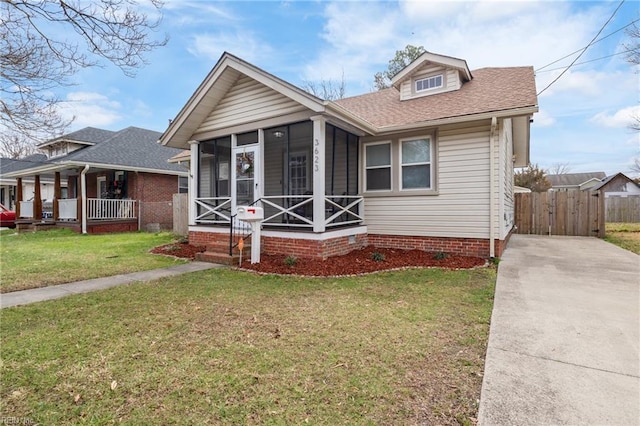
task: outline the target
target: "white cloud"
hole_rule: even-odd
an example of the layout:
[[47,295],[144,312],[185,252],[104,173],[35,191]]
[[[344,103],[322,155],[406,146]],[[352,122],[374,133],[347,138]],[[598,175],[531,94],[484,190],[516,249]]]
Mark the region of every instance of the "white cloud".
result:
[[601,112],[592,117],[590,121],[601,126],[608,127],[627,127],[636,122],[640,119],[640,106],[636,105],[620,109],[612,114],[610,114],[606,111]]
[[249,32],[242,32],[231,31],[215,34],[198,34],[193,37],[192,43],[188,50],[188,52],[197,57],[203,57],[210,60],[217,61],[224,51],[231,52],[235,55],[251,63],[259,63],[266,58],[268,58],[273,50],[267,42],[259,39]]
[[539,112],[534,115],[534,122],[536,126],[541,127],[547,127],[551,126],[556,123],[556,119],[549,114],[546,110],[540,110]]
[[113,101],[101,94],[93,92],[72,92],[67,94],[65,100],[60,105],[60,114],[67,119],[74,117],[73,127],[78,128],[89,126],[98,127],[108,126],[124,118],[120,112],[121,105],[118,101]]

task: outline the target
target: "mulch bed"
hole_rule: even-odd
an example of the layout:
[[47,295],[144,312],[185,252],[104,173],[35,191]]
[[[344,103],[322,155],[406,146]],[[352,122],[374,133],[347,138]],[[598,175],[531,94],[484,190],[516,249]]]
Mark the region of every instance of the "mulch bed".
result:
[[[426,252],[419,250],[406,250],[369,247],[365,247],[345,255],[332,257],[324,261],[315,259],[299,258],[282,255],[268,255],[262,254],[260,263],[251,264],[249,252],[243,260],[241,268],[263,273],[314,276],[333,276],[354,275],[379,271],[412,267],[436,267],[448,269],[467,269],[486,265],[486,260],[481,258],[430,252]],[[152,253],[174,256],[194,260],[196,253],[206,251],[204,246],[195,246],[185,243],[173,243],[152,249]]]

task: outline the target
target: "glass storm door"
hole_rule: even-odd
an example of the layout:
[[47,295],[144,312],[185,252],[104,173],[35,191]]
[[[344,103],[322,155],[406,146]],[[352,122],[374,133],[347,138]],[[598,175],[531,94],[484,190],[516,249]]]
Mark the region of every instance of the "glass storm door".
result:
[[260,174],[259,163],[259,146],[244,146],[235,149],[233,161],[234,167],[234,178],[235,180],[232,197],[234,206],[234,213],[237,206],[250,205],[260,197],[259,192],[259,178]]

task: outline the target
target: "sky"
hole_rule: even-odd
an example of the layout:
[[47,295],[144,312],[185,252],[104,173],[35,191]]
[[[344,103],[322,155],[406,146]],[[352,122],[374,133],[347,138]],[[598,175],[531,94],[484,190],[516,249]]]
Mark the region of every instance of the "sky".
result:
[[[628,129],[634,114],[640,118],[640,68],[625,61],[623,52],[629,40],[623,28],[640,18],[640,1],[621,1],[446,1],[250,1],[166,0],[158,38],[168,34],[169,43],[147,55],[148,64],[137,71],[135,78],[127,77],[114,65],[85,69],[74,77],[76,85],[64,88],[58,95],[64,100],[60,112],[67,117],[76,117],[70,131],[89,126],[112,130],[135,126],[163,132],[225,51],[241,58],[297,86],[310,82],[345,80],[347,97],[374,91],[373,77],[376,72],[384,71],[396,52],[407,45],[422,46],[428,51],[466,60],[471,70],[485,67],[534,66],[540,112],[535,114],[531,130],[531,162],[549,170],[562,163],[572,172],[604,171],[608,175],[622,172],[634,177],[630,169],[634,157],[640,156],[640,135]],[[547,88],[563,72],[562,76]]]

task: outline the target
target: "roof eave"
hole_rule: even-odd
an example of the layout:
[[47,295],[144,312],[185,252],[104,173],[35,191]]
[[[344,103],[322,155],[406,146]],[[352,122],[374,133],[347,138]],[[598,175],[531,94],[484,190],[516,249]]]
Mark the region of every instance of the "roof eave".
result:
[[509,109],[505,110],[491,111],[480,113],[449,117],[439,119],[422,121],[395,126],[381,127],[377,128],[377,134],[381,135],[421,129],[425,127],[432,127],[449,124],[454,124],[489,119],[493,117],[502,118],[529,115],[536,113],[540,110],[537,105]]

